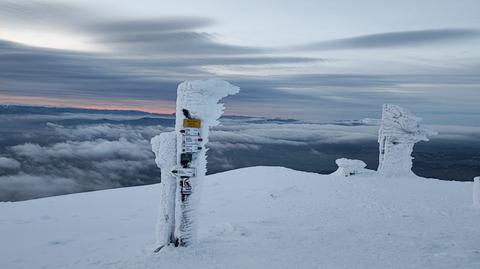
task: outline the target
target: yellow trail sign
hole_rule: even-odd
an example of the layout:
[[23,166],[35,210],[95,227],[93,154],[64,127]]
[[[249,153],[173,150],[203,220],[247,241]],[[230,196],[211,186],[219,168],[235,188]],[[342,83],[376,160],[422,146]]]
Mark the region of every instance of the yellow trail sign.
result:
[[200,128],[201,126],[201,120],[199,119],[184,119],[183,122],[183,127],[188,128]]

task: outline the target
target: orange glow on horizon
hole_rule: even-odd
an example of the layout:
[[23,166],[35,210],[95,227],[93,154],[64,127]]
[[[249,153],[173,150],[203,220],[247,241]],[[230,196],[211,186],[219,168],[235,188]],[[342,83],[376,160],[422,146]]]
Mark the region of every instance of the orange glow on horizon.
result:
[[173,114],[175,111],[173,102],[165,101],[127,100],[123,100],[119,102],[121,104],[112,104],[112,102],[104,102],[88,100],[75,100],[45,97],[33,97],[21,96],[1,95],[0,93],[0,104],[21,105],[29,105],[55,107],[65,107],[102,110],[134,110],[152,113],[169,114]]

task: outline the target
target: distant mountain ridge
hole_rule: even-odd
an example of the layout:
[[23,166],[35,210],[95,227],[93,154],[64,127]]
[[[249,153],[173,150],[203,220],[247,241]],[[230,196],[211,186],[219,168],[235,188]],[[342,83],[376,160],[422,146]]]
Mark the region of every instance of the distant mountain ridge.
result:
[[[104,115],[131,116],[143,116],[141,119],[135,120],[140,124],[145,121],[147,125],[151,125],[153,121],[157,122],[151,117],[166,117],[174,119],[174,114],[166,114],[146,112],[141,110],[126,110],[104,109],[75,108],[73,107],[54,107],[44,106],[22,105],[16,105],[0,104],[0,115],[58,115],[67,113],[76,114],[91,114]],[[294,119],[271,118],[256,116],[232,115],[225,115],[221,117],[223,118],[231,120],[241,120],[250,123],[277,123],[281,124],[294,123],[302,123],[302,121]],[[106,118],[104,119],[98,119],[91,122],[92,123],[110,123],[117,124],[122,123],[117,120],[111,120]]]
[[70,107],[55,107],[39,106],[17,105],[7,105],[3,104],[5,105],[0,105],[0,114],[30,114],[49,115],[53,115],[65,113],[77,113],[100,114],[127,115],[139,115],[162,116],[171,116],[174,114],[168,114],[152,113],[139,110],[124,110],[102,109],[76,108]]

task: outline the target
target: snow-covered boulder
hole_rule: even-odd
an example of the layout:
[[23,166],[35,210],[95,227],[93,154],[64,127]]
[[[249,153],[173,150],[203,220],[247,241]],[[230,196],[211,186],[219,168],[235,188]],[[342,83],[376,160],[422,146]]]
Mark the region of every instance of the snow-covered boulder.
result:
[[388,176],[392,176],[413,175],[412,168],[412,155],[414,144],[420,141],[428,141],[429,136],[437,134],[427,129],[420,125],[421,118],[417,117],[407,110],[396,105],[388,104],[384,104],[383,107],[382,117],[378,140],[379,144],[379,152],[380,150],[378,172],[383,175]]
[[335,175],[342,176],[346,177],[358,174],[366,171],[365,166],[366,168],[366,165],[363,161],[359,160],[350,159],[344,158],[340,158],[334,162],[338,165],[338,169],[332,174]]

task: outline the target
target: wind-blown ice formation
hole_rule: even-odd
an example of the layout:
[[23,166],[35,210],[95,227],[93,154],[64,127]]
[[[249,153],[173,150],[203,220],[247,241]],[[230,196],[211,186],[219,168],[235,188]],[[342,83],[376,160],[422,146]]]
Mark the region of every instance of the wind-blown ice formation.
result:
[[384,104],[383,108],[381,125],[379,131],[379,135],[378,140],[380,149],[378,172],[386,176],[393,176],[412,175],[412,155],[414,144],[420,141],[429,141],[428,137],[437,133],[420,126],[421,118],[415,116],[407,110],[396,105],[388,104]]
[[157,165],[161,170],[160,199],[161,199],[158,214],[156,228],[156,247],[160,246],[164,246],[172,242],[174,233],[175,223],[175,214],[174,210],[175,206],[176,182],[176,178],[170,173],[171,168],[176,164],[176,136],[174,132],[166,132],[151,138],[152,151],[155,153],[155,161]]
[[338,166],[338,169],[332,174],[346,177],[358,174],[365,171],[366,164],[363,161],[359,160],[348,159],[344,158],[340,158],[335,161]]

